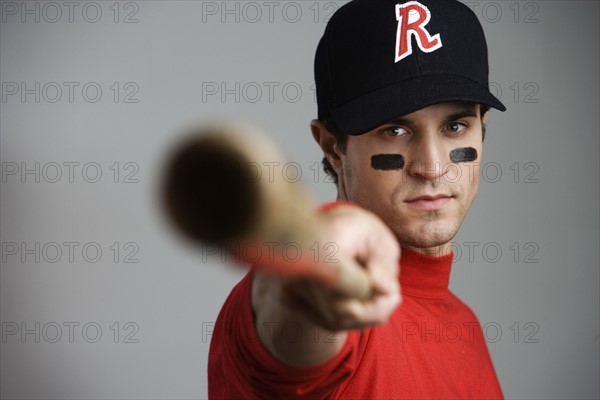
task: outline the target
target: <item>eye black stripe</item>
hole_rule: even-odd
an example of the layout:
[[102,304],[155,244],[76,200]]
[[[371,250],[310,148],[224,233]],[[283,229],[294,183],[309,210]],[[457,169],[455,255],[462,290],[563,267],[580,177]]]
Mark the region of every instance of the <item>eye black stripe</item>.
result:
[[400,154],[379,154],[371,156],[371,164],[372,168],[379,170],[401,170],[404,166],[405,162],[404,157]]
[[477,159],[478,154],[476,149],[472,147],[465,147],[463,148],[459,148],[453,149],[450,153],[450,159],[453,163],[473,161]]

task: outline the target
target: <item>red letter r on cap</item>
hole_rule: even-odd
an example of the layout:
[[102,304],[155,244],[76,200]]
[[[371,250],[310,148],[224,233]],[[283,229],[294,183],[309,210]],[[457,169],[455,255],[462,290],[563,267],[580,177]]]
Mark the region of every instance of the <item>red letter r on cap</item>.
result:
[[429,22],[431,15],[427,7],[416,1],[411,1],[401,5],[397,3],[396,8],[396,18],[398,22],[395,57],[395,63],[412,54],[412,47],[411,36],[414,35],[418,45],[421,50],[428,53],[433,51],[442,47],[442,42],[439,33],[433,36],[423,27]]

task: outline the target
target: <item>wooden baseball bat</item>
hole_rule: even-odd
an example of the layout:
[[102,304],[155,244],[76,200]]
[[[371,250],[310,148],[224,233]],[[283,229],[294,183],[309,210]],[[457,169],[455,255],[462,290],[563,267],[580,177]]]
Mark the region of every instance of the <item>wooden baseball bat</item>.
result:
[[[253,126],[238,122],[216,122],[195,127],[174,150],[168,160],[162,188],[163,202],[171,219],[178,230],[194,242],[218,246],[235,255],[237,259],[251,261],[257,267],[282,276],[314,278],[328,284],[334,284],[343,291],[361,299],[369,299],[372,294],[372,286],[366,272],[354,259],[341,259],[337,254],[333,263],[314,256],[323,252],[323,244],[320,240],[314,207],[307,193],[299,183],[286,180],[281,173],[275,174],[268,173],[267,166],[285,166],[285,159],[275,145],[263,133]],[[293,258],[284,256],[282,248],[297,250]],[[260,256],[251,260],[247,253],[248,248]],[[299,251],[303,256],[297,257]]]

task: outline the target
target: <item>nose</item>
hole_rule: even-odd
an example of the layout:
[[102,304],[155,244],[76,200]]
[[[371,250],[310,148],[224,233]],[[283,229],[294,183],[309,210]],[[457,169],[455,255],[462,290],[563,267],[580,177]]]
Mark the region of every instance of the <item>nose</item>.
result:
[[430,181],[436,181],[441,179],[443,175],[448,172],[445,166],[447,156],[444,152],[444,148],[435,134],[427,134],[418,138],[413,142],[406,161],[408,174],[414,177]]

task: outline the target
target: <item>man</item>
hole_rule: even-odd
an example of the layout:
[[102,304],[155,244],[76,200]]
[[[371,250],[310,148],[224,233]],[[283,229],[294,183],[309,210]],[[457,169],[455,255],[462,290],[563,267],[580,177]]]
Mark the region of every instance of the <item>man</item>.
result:
[[312,135],[323,151],[325,170],[334,175],[338,189],[338,202],[323,206],[319,214],[323,239],[339,245],[338,257],[355,259],[365,268],[374,291],[366,301],[341,282],[327,285],[314,280],[286,280],[253,270],[235,287],[223,307],[214,330],[209,359],[209,395],[214,398],[502,398],[502,394],[475,314],[447,289],[452,259],[450,244],[477,193],[484,131],[489,108],[506,109],[488,90],[487,46],[478,19],[466,6],[454,0],[428,1],[355,0],[340,8],[330,21],[316,51],[315,68],[319,119],[311,122]]

